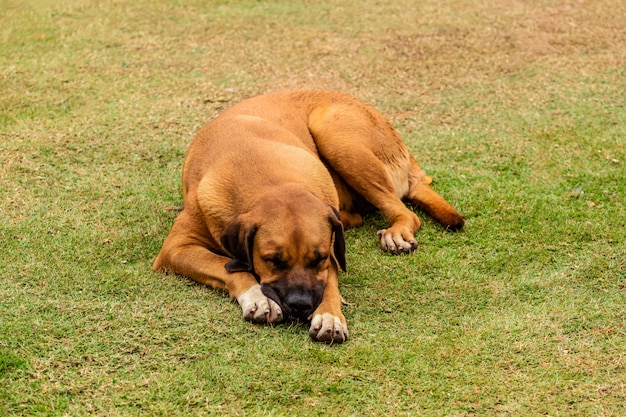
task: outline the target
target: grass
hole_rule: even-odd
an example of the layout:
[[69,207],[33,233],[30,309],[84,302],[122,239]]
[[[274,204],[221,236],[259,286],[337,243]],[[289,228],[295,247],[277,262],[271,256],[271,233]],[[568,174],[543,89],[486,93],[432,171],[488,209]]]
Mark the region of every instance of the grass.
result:
[[[217,1],[9,2],[0,4],[0,415],[166,415],[375,415],[476,416],[481,415],[626,416],[626,199],[626,12],[624,3],[611,0],[570,2],[372,1],[307,2]],[[345,345],[327,346],[310,342],[302,325],[256,326],[242,321],[239,307],[223,295],[179,277],[151,273],[150,266],[176,215],[162,208],[181,202],[179,181],[182,158],[194,132],[223,109],[251,95],[294,88],[326,88],[347,92],[372,104],[391,119],[428,173],[435,178],[434,186],[468,218],[464,232],[448,233],[421,212],[420,250],[416,255],[394,257],[379,252],[375,231],[384,225],[379,215],[368,218],[362,229],[348,231],[348,272],[341,277],[351,338]]]

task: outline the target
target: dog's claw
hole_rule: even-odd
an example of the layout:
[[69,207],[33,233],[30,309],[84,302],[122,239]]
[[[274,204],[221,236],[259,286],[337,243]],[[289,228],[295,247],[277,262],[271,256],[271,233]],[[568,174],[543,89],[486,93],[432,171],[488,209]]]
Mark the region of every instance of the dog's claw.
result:
[[283,321],[283,314],[279,305],[275,302],[267,297],[262,293],[260,285],[256,284],[239,296],[237,299],[242,309],[244,319],[258,323],[277,323]]
[[338,317],[330,313],[319,314],[314,315],[309,332],[309,335],[313,340],[326,343],[337,343],[337,344],[345,342],[348,338],[348,330],[346,324]]

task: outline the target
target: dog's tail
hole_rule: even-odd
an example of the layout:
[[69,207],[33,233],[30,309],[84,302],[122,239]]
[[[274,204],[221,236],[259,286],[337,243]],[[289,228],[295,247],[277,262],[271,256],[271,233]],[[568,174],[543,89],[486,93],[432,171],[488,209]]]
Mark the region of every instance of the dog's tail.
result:
[[463,227],[465,220],[463,216],[447,202],[444,198],[431,188],[429,184],[432,182],[432,178],[427,177],[416,161],[412,157],[411,166],[411,170],[409,178],[409,190],[406,198],[413,204],[423,209],[435,219],[444,225],[447,230],[458,230]]

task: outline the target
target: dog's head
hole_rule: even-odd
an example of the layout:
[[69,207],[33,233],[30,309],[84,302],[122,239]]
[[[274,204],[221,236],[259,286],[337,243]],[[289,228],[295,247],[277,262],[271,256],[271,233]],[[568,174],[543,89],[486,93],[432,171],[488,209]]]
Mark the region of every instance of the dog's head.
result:
[[229,272],[249,272],[255,275],[265,295],[276,302],[281,308],[285,317],[291,320],[307,321],[320,303],[330,274],[336,274],[340,266],[345,272],[345,244],[342,224],[337,210],[309,193],[303,193],[299,195],[258,201],[249,212],[241,215],[226,228],[221,238],[222,245],[234,258],[225,265]]

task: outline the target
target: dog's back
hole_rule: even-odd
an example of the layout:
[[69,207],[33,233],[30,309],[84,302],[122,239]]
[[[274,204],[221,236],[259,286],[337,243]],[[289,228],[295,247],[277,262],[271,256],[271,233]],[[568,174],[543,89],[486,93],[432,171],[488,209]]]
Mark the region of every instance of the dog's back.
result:
[[191,209],[195,207],[221,224],[227,224],[237,215],[245,211],[252,195],[263,194],[263,190],[290,183],[299,184],[323,201],[333,206],[338,206],[338,198],[329,172],[316,155],[305,146],[300,138],[281,126],[255,116],[241,115],[224,115],[217,118],[200,130],[191,145],[184,164],[183,175],[183,186],[184,206]]

